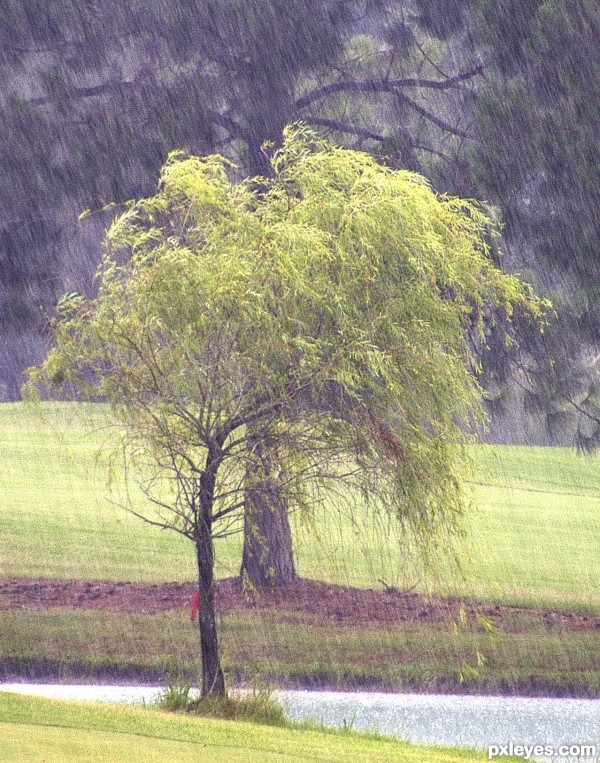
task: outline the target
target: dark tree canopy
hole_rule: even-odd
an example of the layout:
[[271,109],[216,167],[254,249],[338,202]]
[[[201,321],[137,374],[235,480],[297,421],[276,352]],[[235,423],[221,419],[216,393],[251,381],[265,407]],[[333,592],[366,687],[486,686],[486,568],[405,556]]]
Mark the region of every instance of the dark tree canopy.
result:
[[[0,49],[0,170],[0,397],[17,397],[21,368],[41,356],[40,332],[60,291],[87,288],[100,256],[99,241],[115,210],[91,217],[77,228],[72,224],[79,212],[151,193],[155,176],[171,150],[181,148],[196,154],[218,151],[235,160],[240,177],[271,172],[263,141],[279,143],[283,124],[300,118],[344,145],[371,151],[391,166],[422,171],[440,189],[463,196],[488,199],[501,209],[510,268],[535,271],[541,287],[552,289],[554,303],[564,303],[561,320],[589,347],[598,341],[596,249],[598,244],[598,144],[595,129],[598,100],[598,8],[592,0],[497,0],[417,0],[398,4],[387,0],[302,0],[292,3],[281,0],[137,0],[116,6],[105,0],[90,2],[5,0]],[[530,336],[523,339],[537,355],[551,349]],[[503,351],[492,353],[500,369]]]
[[513,260],[536,272],[539,285],[550,294],[558,316],[541,341],[533,335],[526,339],[530,357],[522,380],[527,398],[534,407],[547,415],[552,433],[569,428],[583,447],[596,446],[600,441],[600,408],[598,404],[598,344],[600,337],[599,287],[600,279],[600,219],[597,212],[600,202],[600,144],[597,127],[600,110],[600,5],[592,0],[533,2],[529,0],[504,0],[496,3],[479,3],[479,35],[492,52],[486,85],[478,99],[475,112],[481,141],[474,155],[477,192],[499,204],[504,220],[507,245],[513,250]]

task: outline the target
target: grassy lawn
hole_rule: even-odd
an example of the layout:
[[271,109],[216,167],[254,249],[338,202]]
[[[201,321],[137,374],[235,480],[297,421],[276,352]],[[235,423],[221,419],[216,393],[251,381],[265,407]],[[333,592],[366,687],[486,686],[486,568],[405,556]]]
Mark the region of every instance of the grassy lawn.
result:
[[[144,505],[133,484],[128,495],[120,470],[108,467],[106,451],[110,438],[104,406],[46,403],[40,411],[24,404],[1,404],[0,409],[0,456],[3,466],[0,476],[0,576],[115,579],[161,581],[193,579],[194,571],[191,545],[173,533],[158,531],[127,513],[123,507],[129,498],[137,509]],[[460,551],[464,578],[440,559],[437,572],[419,585],[437,592],[506,602],[600,612],[600,593],[596,582],[600,579],[600,465],[597,458],[581,457],[566,449],[478,446],[474,450],[476,464],[467,537]],[[329,507],[327,514],[315,517],[312,528],[295,523],[298,569],[302,576],[364,587],[379,587],[378,578],[398,587],[409,586],[420,579],[406,547],[384,520],[371,517],[355,502]],[[218,575],[226,576],[238,574],[241,541],[234,537],[218,544]]]
[[[337,626],[315,616],[298,617],[298,613],[234,610],[221,617],[220,634],[224,667],[231,683],[259,678],[275,685],[327,687],[340,689],[371,688],[398,691],[469,691],[600,696],[600,655],[598,634],[573,632],[555,628],[548,630],[525,621],[509,632],[498,631],[493,638],[474,627],[455,630],[450,623],[401,623],[389,627]],[[0,661],[9,673],[40,678],[48,674],[61,677],[162,680],[168,675],[196,679],[198,659],[197,633],[184,612],[158,615],[131,615],[85,610],[50,610],[42,612],[4,612],[0,622]],[[486,661],[478,665],[478,654]]]
[[485,755],[464,751],[422,747],[353,733],[328,732],[297,727],[270,727],[253,724],[178,716],[155,711],[64,702],[0,693],[0,762],[57,763],[126,763],[143,760],[147,763],[202,761],[208,763],[270,763],[292,761],[312,761],[371,763],[375,761],[401,763],[422,763],[433,760],[437,763],[459,763],[486,759]]
[[475,452],[477,467],[474,488],[473,510],[467,525],[471,540],[468,556],[467,581],[454,589],[468,596],[539,606],[600,611],[600,481],[600,457],[579,455],[570,449],[514,446],[479,446]]

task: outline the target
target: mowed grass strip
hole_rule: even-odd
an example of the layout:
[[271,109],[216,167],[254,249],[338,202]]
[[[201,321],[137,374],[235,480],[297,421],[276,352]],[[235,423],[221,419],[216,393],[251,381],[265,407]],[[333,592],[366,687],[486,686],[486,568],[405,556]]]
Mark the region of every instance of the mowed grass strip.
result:
[[129,763],[142,760],[148,763],[205,761],[211,763],[285,763],[294,761],[371,763],[375,761],[401,763],[423,763],[434,760],[438,763],[459,763],[486,759],[484,755],[472,752],[419,746],[353,733],[329,732],[296,727],[274,727],[169,714],[158,711],[65,702],[0,693],[0,762],[58,763]]
[[[422,623],[411,622],[385,627],[337,625],[316,616],[298,617],[297,613],[234,610],[221,617],[220,628],[223,663],[231,684],[259,679],[281,686],[307,686],[343,689],[366,689],[541,694],[572,696],[600,696],[600,634],[596,632],[574,632],[555,627],[547,629],[526,621],[509,633],[499,630],[492,636],[474,625],[455,627],[453,622]],[[99,678],[161,681],[178,676],[183,680],[195,680],[198,669],[198,642],[196,629],[184,613],[143,615],[60,609],[41,612],[4,612],[0,622],[0,667],[7,678],[15,674],[32,678]]]
[[[401,588],[419,584],[416,589],[523,605],[600,612],[600,463],[597,457],[582,457],[567,449],[476,446],[473,451],[476,464],[466,538],[460,549],[463,577],[441,556],[436,575],[423,578],[397,534],[384,518],[368,514],[356,496],[337,501],[315,516],[309,527],[296,521],[295,545],[300,575],[363,588],[380,586],[379,579]],[[124,507],[130,499],[135,509],[147,509],[134,483],[127,487],[120,469],[111,471],[107,455],[111,440],[107,409],[103,405],[48,403],[38,407],[18,403],[0,405],[0,455],[4,467],[0,473],[0,576],[159,581],[192,580],[195,573],[191,544],[173,533],[156,530],[127,513]],[[240,561],[240,537],[234,537],[217,543],[217,572],[221,577],[238,574]]]
[[[17,403],[0,405],[0,500],[3,510],[0,515],[0,576],[7,577],[97,578],[119,580],[181,580],[193,573],[193,556],[191,546],[174,533],[161,533],[144,524],[125,510],[128,495],[122,475],[115,473],[109,455],[113,439],[107,407],[102,405],[47,403],[39,406]],[[134,508],[143,508],[133,484]]]

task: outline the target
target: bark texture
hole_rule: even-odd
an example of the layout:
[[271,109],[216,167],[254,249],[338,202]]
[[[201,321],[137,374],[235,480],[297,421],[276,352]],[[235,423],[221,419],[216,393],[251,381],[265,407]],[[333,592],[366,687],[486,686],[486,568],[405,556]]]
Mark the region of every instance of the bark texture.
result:
[[245,494],[243,559],[241,572],[243,580],[256,587],[284,585],[294,581],[296,576],[288,511],[287,499],[281,483],[281,478],[275,473],[271,462],[260,449],[258,441],[253,444],[253,451],[257,457],[258,473],[247,474]]
[[225,696],[225,684],[223,672],[220,663],[220,655],[214,603],[214,582],[212,540],[209,535],[208,542],[201,536],[196,544],[199,581],[199,627],[202,675],[201,698]]
[[195,540],[199,581],[199,628],[202,674],[201,698],[222,697],[226,694],[224,677],[220,662],[220,654],[214,603],[215,580],[214,575],[214,547],[212,535],[212,522],[216,471],[218,467],[218,460],[214,458],[214,454],[209,452],[206,468],[200,481],[199,512],[197,519]]

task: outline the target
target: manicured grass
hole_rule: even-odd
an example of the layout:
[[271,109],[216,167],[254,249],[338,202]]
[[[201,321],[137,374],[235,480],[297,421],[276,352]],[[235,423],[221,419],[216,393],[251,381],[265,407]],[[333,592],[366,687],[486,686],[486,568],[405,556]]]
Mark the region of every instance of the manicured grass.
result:
[[[493,638],[475,626],[454,628],[452,622],[430,623],[422,622],[400,623],[391,627],[335,626],[319,617],[289,612],[234,610],[221,617],[220,634],[224,666],[231,682],[250,681],[256,677],[276,685],[325,687],[342,689],[365,688],[404,691],[408,690],[600,696],[600,663],[599,636],[596,632],[579,633],[516,620],[510,633],[498,629]],[[192,680],[197,677],[198,653],[197,631],[184,613],[150,615],[130,615],[82,610],[52,610],[41,612],[5,612],[0,620],[0,665],[10,673],[33,677],[50,675],[62,677],[159,680],[176,675]],[[478,665],[478,654],[486,659],[484,664]]]
[[[39,409],[21,404],[4,404],[0,406],[0,504],[0,577],[64,577],[162,581],[191,579],[194,575],[192,545],[173,533],[160,532],[128,514],[122,506],[128,500],[122,476],[116,469],[109,487],[107,414],[103,405],[45,404]],[[512,603],[600,612],[600,593],[596,582],[600,577],[600,463],[597,457],[581,457],[566,449],[479,446],[473,449],[477,467],[473,481],[472,509],[467,524],[468,536],[460,551],[464,580],[440,558],[437,574],[419,583],[421,589]],[[382,518],[368,517],[357,499],[330,506],[327,514],[317,515],[311,528],[296,522],[296,548],[300,575],[346,584],[376,588],[380,578],[397,587],[410,586],[420,578],[404,544]],[[224,576],[238,574],[241,542],[237,536],[217,544],[218,574]],[[136,509],[143,506],[134,484],[128,493]]]
[[[110,473],[107,444],[111,441],[106,407],[98,405],[48,404],[38,407],[22,404],[0,405],[0,502],[3,508],[0,518],[0,576],[57,577],[150,580],[188,579],[193,572],[193,550],[178,535],[154,530],[126,512],[122,505],[128,501],[121,475]],[[139,498],[134,508],[142,507]],[[136,495],[135,485],[131,492]]]
[[459,763],[486,759],[483,753],[417,746],[353,733],[328,732],[296,727],[273,727],[168,714],[155,710],[144,710],[64,702],[0,693],[0,763],[23,761],[31,763],[129,763],[142,760],[148,763],[184,763],[201,760],[207,763],[270,763],[290,761],[371,763],[375,761],[401,763],[423,763],[434,760],[438,763]]
[[600,612],[600,591],[598,587],[600,576],[600,457],[580,455],[570,449],[514,446],[478,446],[475,452],[477,468],[473,511],[467,524],[471,541],[465,553],[468,559],[467,580],[462,586],[447,586],[459,593],[477,598],[569,609],[584,609]]

